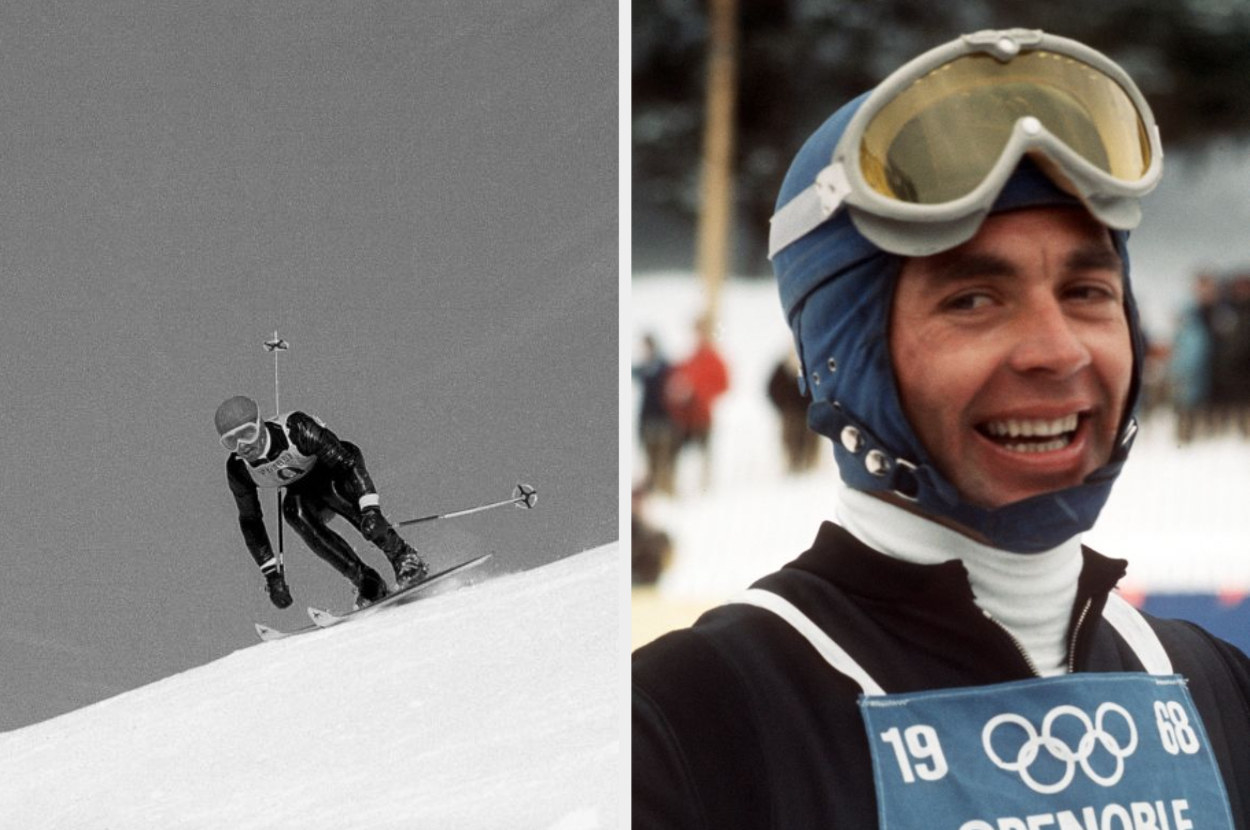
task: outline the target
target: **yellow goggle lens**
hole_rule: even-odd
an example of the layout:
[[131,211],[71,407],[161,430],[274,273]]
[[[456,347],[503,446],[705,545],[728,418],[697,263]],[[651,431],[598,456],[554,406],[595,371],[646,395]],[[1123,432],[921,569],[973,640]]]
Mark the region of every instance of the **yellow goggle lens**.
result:
[[860,145],[860,168],[866,182],[881,195],[915,204],[941,204],[964,197],[982,183],[1002,154],[1017,122],[1028,115],[1037,119],[1046,130],[1095,167],[1113,177],[1130,183],[1141,179],[1151,165],[1151,146],[1146,126],[1132,98],[1118,82],[1083,61],[1048,51],[1025,52],[1005,63],[987,55],[968,55],[949,62],[920,78],[880,109],[866,126]]

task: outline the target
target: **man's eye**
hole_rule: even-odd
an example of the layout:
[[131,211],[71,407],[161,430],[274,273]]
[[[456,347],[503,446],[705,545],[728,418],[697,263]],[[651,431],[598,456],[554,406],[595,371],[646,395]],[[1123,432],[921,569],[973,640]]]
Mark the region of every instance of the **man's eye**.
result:
[[950,298],[943,305],[943,309],[951,311],[973,311],[986,307],[992,302],[992,298],[987,294],[980,292],[970,292]]
[[1066,292],[1069,298],[1080,301],[1119,300],[1118,293],[1107,286],[1095,283],[1080,284],[1069,287]]

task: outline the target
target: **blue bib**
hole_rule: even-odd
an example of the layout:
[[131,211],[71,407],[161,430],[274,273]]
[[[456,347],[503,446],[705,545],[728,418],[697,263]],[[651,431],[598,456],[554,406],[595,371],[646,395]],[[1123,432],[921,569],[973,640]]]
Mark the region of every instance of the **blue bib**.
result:
[[933,692],[861,697],[860,705],[871,746],[881,828],[928,830],[1196,830],[1233,828],[1226,792],[1200,719],[1182,677],[1124,673],[1083,673],[1058,677]]

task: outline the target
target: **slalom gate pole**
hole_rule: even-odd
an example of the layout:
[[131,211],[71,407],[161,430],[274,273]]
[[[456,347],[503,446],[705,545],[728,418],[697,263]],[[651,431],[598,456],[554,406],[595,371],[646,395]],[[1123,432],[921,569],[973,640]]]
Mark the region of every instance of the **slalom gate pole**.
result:
[[537,499],[537,493],[535,488],[526,484],[518,483],[511,498],[492,503],[450,512],[405,520],[395,523],[395,527],[403,527],[437,520],[453,518],[509,505],[530,509],[535,506]]
[[[280,337],[276,328],[272,339],[264,342],[265,349],[273,354],[274,360],[274,382],[275,416],[281,415],[278,352],[290,350],[289,343]],[[282,513],[284,492],[283,488],[279,488],[276,492],[277,511],[276,516],[278,550],[277,550],[279,570],[285,574],[284,556],[283,517]]]
[[273,354],[274,360],[275,415],[281,415],[280,398],[279,371],[278,356],[279,352],[288,351],[290,347],[289,343],[280,337],[278,331],[275,330],[272,339],[264,342],[265,349]]
[[283,502],[284,492],[282,488],[278,488],[277,493],[277,508],[275,521],[277,525],[278,548],[277,553],[278,557],[279,569],[283,574],[285,573],[284,558],[283,521]]

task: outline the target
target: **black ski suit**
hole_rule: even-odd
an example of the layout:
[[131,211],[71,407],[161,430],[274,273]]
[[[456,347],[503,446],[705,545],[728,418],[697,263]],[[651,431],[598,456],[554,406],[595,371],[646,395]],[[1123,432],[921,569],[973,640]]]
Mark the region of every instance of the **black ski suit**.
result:
[[[706,613],[693,627],[668,634],[633,654],[633,827],[681,830],[744,828],[868,830],[879,826],[874,775],[856,682],[832,670],[807,640],[783,619],[755,605],[729,604]],[[976,606],[963,564],[915,565],[873,551],[839,526],[824,524],[813,547],[790,565],[756,583],[798,607],[891,693],[981,686],[1031,678],[1032,669],[1010,635]],[[1250,828],[1250,660],[1234,647],[1185,622],[1145,618],[1187,686],[1206,729],[1237,828]],[[1069,636],[1072,672],[1142,672],[1142,663],[1103,616],[1109,593],[1124,572],[1125,564],[1086,549]]]
[[356,585],[367,568],[347,542],[326,525],[335,514],[341,516],[391,559],[409,547],[376,507],[364,511],[361,506],[377,505],[377,493],[357,445],[339,439],[334,432],[306,413],[297,411],[264,422],[271,444],[264,458],[251,465],[234,452],[227,460],[227,479],[238,508],[240,527],[249,552],[260,567],[274,559],[257,488],[287,488],[282,508],[284,518],[313,551]]

